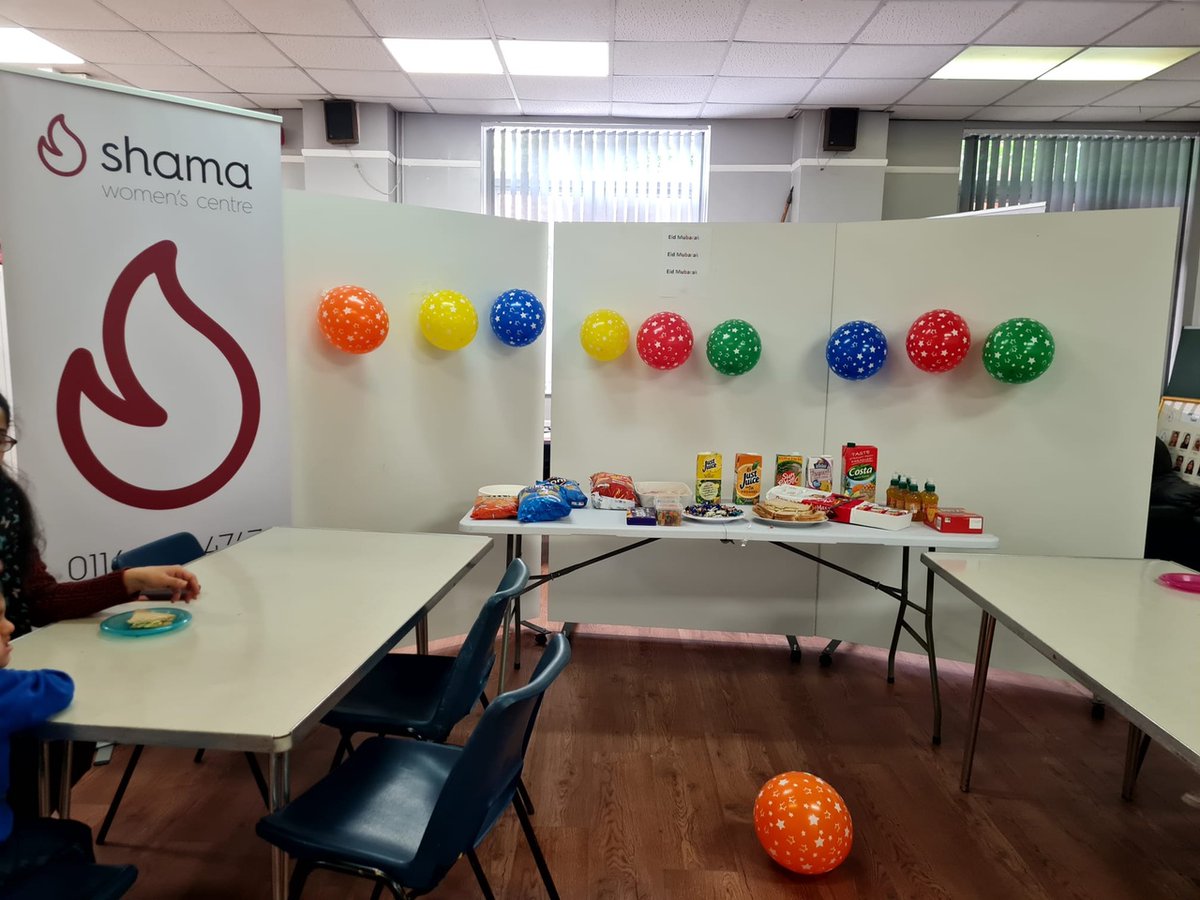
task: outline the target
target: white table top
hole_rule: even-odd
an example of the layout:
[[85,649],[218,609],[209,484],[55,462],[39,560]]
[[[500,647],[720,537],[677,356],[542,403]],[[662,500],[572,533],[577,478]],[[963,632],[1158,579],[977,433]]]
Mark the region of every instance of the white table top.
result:
[[609,536],[632,540],[657,539],[691,540],[774,541],[795,544],[849,544],[966,549],[995,549],[1000,543],[995,535],[944,534],[922,524],[915,524],[898,531],[893,531],[829,522],[806,526],[771,525],[751,520],[748,511],[745,519],[728,523],[698,523],[686,521],[679,527],[642,526],[627,525],[623,510],[602,510],[589,508],[575,509],[566,518],[550,522],[523,524],[514,519],[498,520],[477,520],[470,517],[469,511],[459,522],[460,531],[470,534],[576,536]]
[[1200,763],[1200,711],[1196,693],[1200,678],[1200,596],[1170,589],[1154,583],[1161,573],[1190,571],[1179,565],[1160,561],[938,554],[923,554],[922,561],[999,621],[1169,749],[1193,763]]
[[96,617],[57,623],[14,641],[11,666],[22,669],[53,668],[66,671],[77,683],[74,703],[39,730],[45,737],[268,752],[286,752],[398,639],[407,622],[432,607],[492,546],[488,539],[458,535],[381,533],[309,529],[276,528],[189,564],[201,582],[201,596],[187,607],[194,617],[185,629],[161,635],[134,638],[104,635],[97,626],[107,614],[139,605],[125,604]]

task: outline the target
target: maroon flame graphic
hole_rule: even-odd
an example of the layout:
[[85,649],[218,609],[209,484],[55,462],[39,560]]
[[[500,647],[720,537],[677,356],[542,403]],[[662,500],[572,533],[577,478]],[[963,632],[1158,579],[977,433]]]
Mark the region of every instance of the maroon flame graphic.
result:
[[[86,149],[82,141],[65,123],[65,115],[61,113],[53,117],[47,127],[47,133],[38,139],[38,155],[44,166],[54,174],[65,177],[77,175],[85,166],[87,159]],[[77,151],[78,157],[78,164],[71,167]]]
[[[239,470],[253,447],[260,419],[261,401],[256,375],[248,357],[232,336],[193,302],[181,286],[176,270],[177,246],[166,239],[151,246],[136,256],[118,276],[108,297],[102,324],[103,352],[117,392],[111,391],[102,381],[91,353],[81,348],[72,352],[62,372],[57,397],[57,418],[63,445],[76,468],[96,489],[120,503],[139,508],[159,510],[174,509],[197,503],[221,489]],[[84,432],[81,415],[84,397],[113,419],[135,426],[156,428],[167,422],[167,413],[141,386],[130,364],[126,343],[126,321],[133,297],[142,283],[156,277],[169,306],[189,325],[210,341],[229,363],[240,389],[242,408],[240,424],[233,445],[222,462],[206,476],[189,485],[168,490],[143,488],[115,476],[95,455]]]

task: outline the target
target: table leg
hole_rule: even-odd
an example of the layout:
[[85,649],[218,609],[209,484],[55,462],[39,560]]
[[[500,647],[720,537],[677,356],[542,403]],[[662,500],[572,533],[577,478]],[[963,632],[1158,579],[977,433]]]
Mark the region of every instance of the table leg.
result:
[[[929,568],[927,575],[925,610],[925,631],[934,715],[934,720],[932,741],[934,745],[941,745],[941,735],[942,710],[938,677],[933,626],[935,576],[933,570]],[[905,578],[907,582],[907,573]]]
[[905,547],[902,551],[902,573],[901,577],[899,607],[894,628],[892,639],[889,649],[887,682],[890,684],[894,683],[894,664],[900,635],[908,607],[908,596],[909,592],[908,575],[910,560],[909,548]]
[[1123,784],[1121,796],[1123,800],[1129,801],[1133,799],[1134,786],[1148,750],[1150,739],[1140,728],[1130,723],[1128,732],[1126,757]]
[[418,654],[424,655],[428,655],[429,651],[428,618],[426,614],[419,619],[416,625],[416,650]]
[[963,792],[969,792],[970,782],[988,670],[996,623],[996,619],[984,610],[981,615],[980,632],[972,688],[972,700],[967,729],[967,738],[964,750],[960,787]]
[[41,741],[39,746],[37,771],[38,785],[38,798],[39,816],[48,817],[51,811],[50,784],[50,741]]
[[[269,804],[272,812],[282,808],[290,802],[290,753],[270,753],[268,758]],[[288,858],[282,849],[272,846],[271,851],[271,866],[272,900],[287,900]]]
[[63,751],[60,766],[60,778],[58,796],[58,809],[59,819],[70,819],[72,779],[72,769],[73,741],[63,741]]
[[[522,617],[520,595],[513,600],[513,630],[512,634],[513,644],[513,670],[519,670],[521,665],[521,623]],[[516,535],[515,553],[519,556],[523,553],[522,535]]]

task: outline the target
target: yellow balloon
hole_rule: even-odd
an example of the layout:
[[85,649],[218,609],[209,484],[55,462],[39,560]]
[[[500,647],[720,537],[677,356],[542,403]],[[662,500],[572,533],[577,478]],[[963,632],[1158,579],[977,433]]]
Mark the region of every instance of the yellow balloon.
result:
[[605,362],[615,360],[626,351],[630,338],[630,329],[625,319],[616,311],[609,309],[600,309],[591,313],[585,318],[580,331],[580,341],[583,348],[593,359]]
[[440,349],[448,351],[460,350],[472,341],[478,329],[478,317],[472,302],[463,294],[450,290],[444,290],[426,295],[420,307],[419,318],[420,329],[427,340]]

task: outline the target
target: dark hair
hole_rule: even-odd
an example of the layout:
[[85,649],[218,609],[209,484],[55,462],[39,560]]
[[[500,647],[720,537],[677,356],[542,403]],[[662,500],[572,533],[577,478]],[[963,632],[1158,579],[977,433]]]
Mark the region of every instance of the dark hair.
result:
[[[30,562],[35,552],[38,539],[38,532],[32,507],[27,494],[16,479],[11,475],[7,467],[0,466],[0,486],[13,492],[20,515],[20,520],[15,529],[13,536],[22,567],[22,574],[27,576]],[[10,428],[12,423],[11,407],[6,397],[0,393],[0,410]]]

